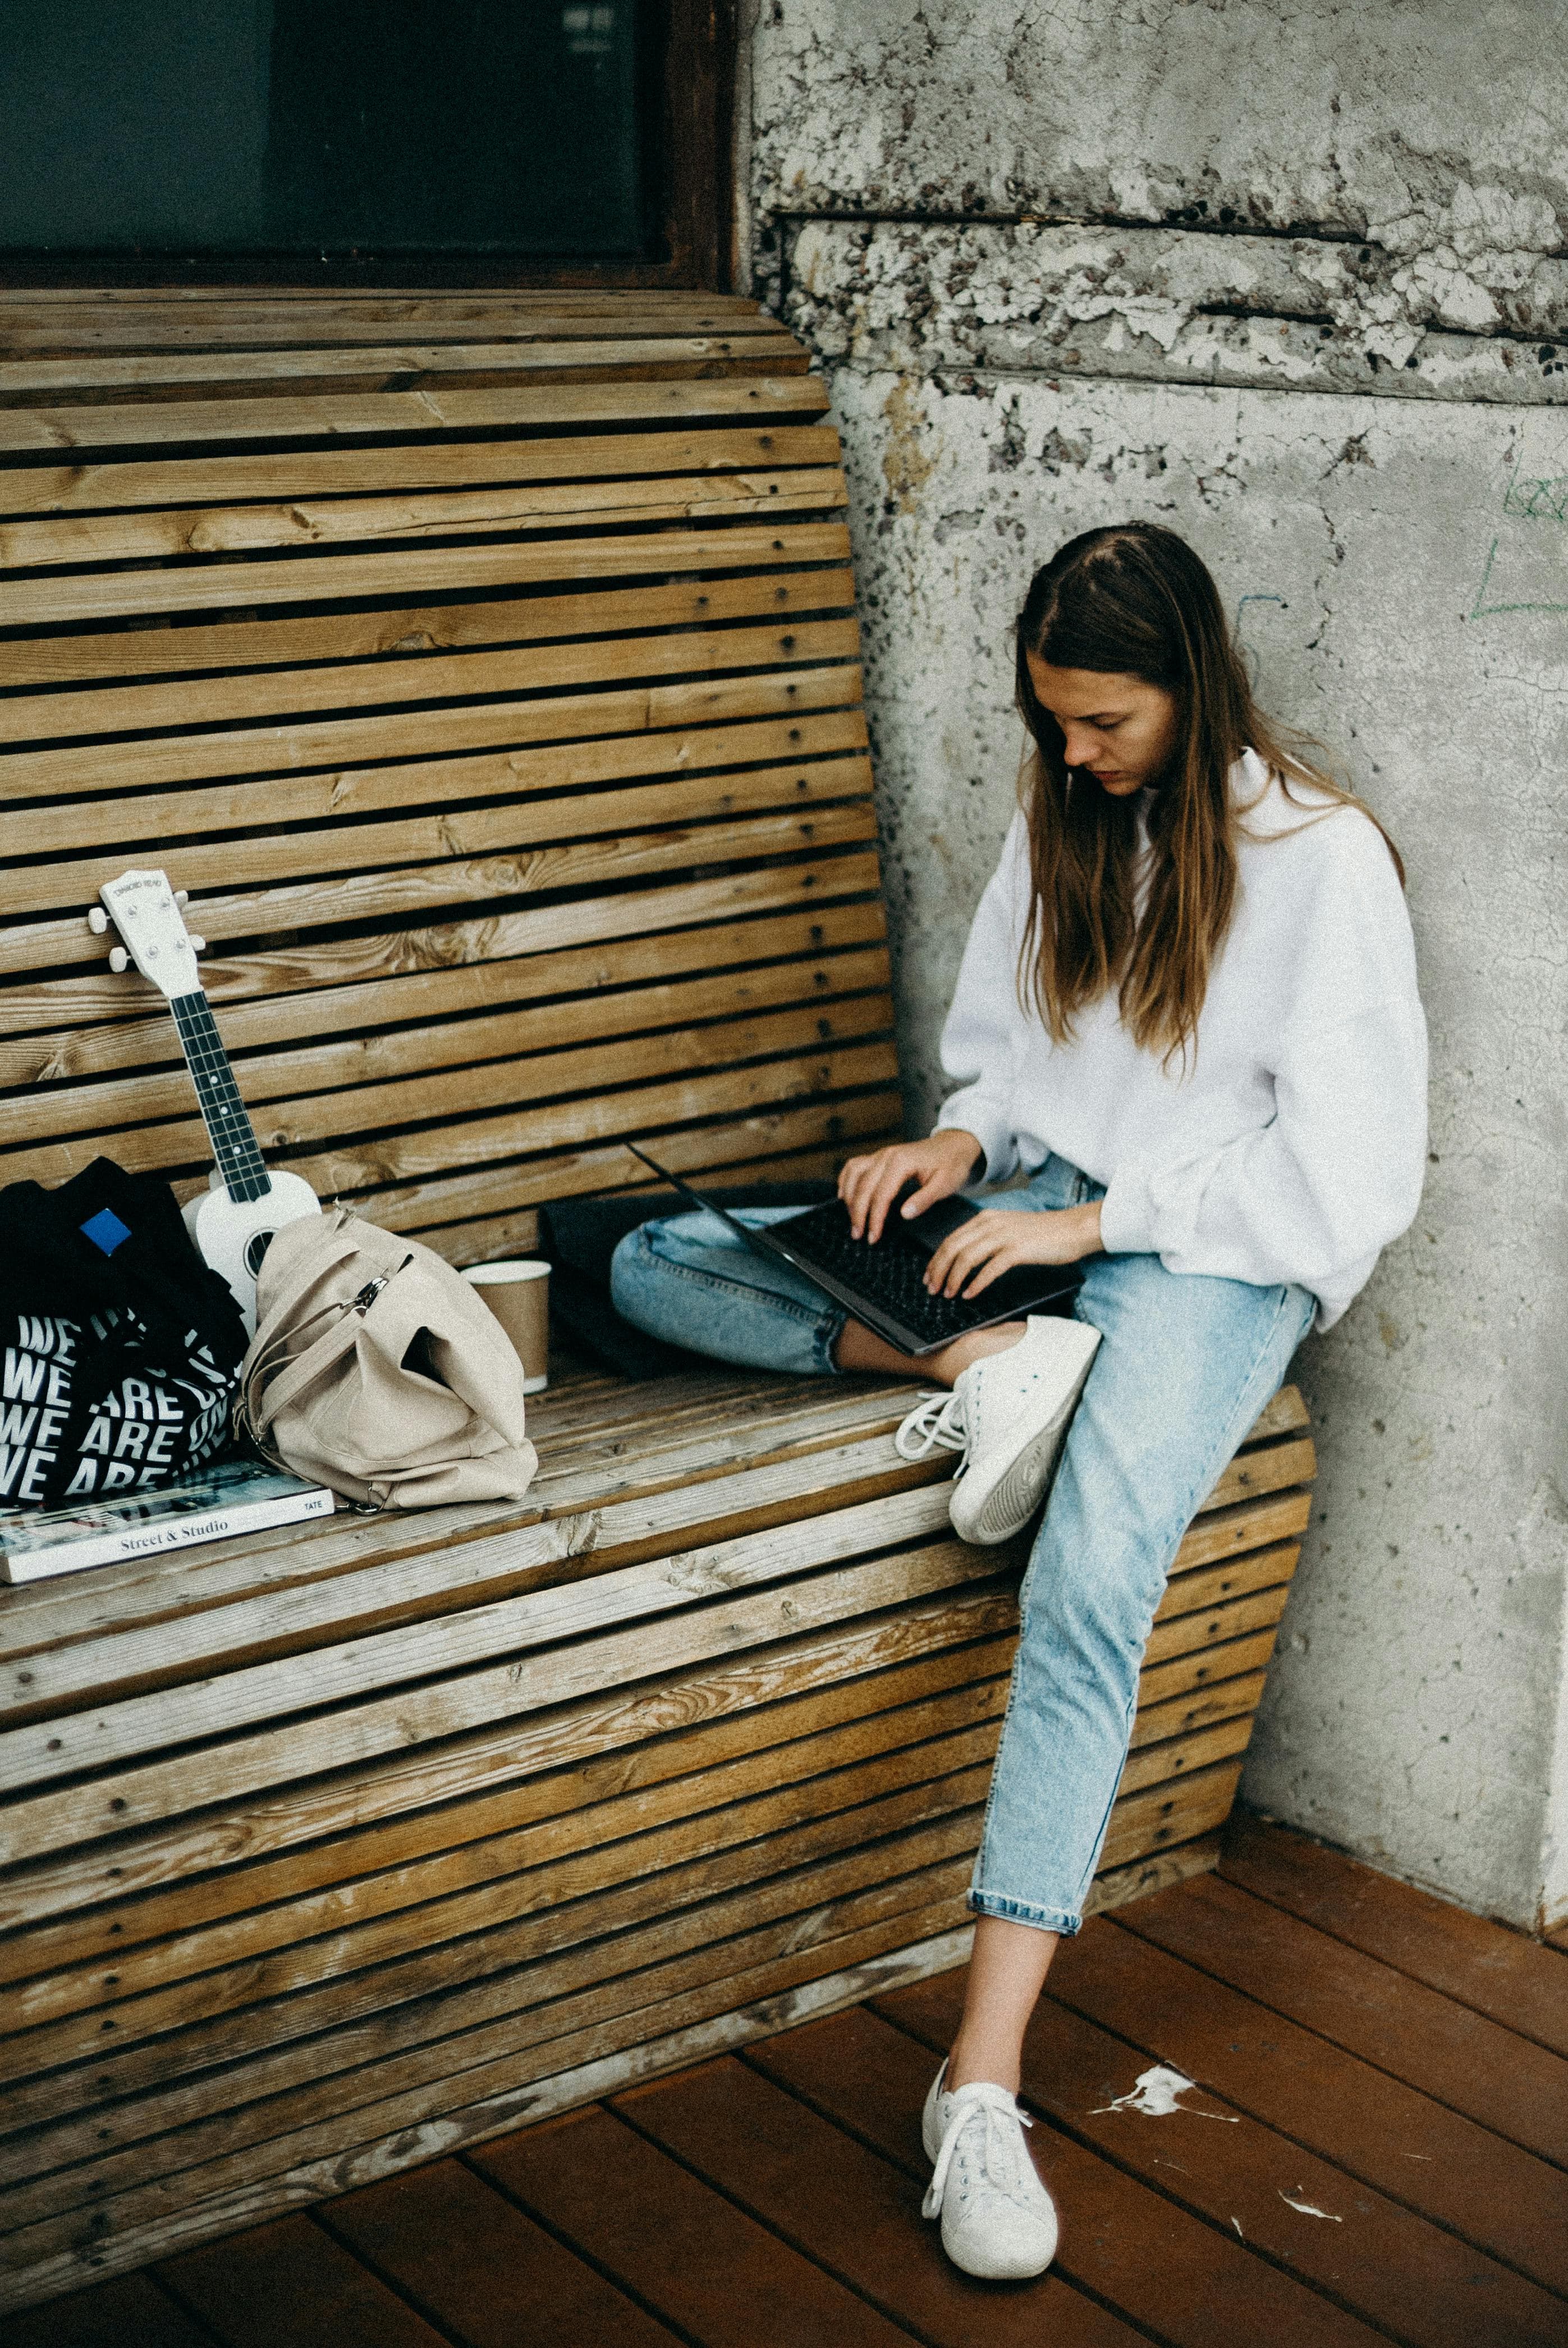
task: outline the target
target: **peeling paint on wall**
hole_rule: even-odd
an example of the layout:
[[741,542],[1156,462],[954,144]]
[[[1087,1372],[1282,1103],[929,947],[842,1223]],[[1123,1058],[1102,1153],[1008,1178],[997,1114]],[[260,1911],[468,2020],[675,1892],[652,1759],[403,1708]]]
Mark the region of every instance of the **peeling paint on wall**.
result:
[[1568,261],[1539,258],[1501,312],[1493,301],[1485,324],[1464,332],[1454,310],[1478,312],[1480,303],[1439,294],[1428,278],[1397,266],[1391,255],[1353,242],[1209,234],[1191,230],[811,221],[781,222],[781,306],[791,324],[826,360],[919,372],[955,368],[1332,390],[1409,397],[1568,405]]

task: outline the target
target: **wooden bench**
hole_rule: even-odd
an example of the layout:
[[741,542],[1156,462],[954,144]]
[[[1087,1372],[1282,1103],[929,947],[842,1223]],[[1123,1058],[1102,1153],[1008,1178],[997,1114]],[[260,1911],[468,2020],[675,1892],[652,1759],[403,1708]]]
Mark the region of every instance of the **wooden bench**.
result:
[[[81,919],[101,880],[137,861],[164,864],[216,948],[205,974],[269,1153],[360,1210],[465,1262],[531,1246],[540,1201],[638,1183],[628,1138],[711,1178],[815,1176],[898,1128],[899,1104],[837,447],[803,350],[747,303],[681,296],[210,297],[8,295],[0,309],[4,904],[0,909],[1,1179],[58,1179],[102,1151],[196,1188],[207,1153],[160,999],[108,968]],[[0,2306],[26,2302],[337,2191],[952,1961],[1009,1670],[1019,1557],[952,1540],[940,1461],[909,1466],[891,1447],[907,1388],[717,1371],[647,1385],[569,1372],[529,1414],[542,1468],[525,1504],[328,1522],[0,1593]],[[1101,1906],[1212,1862],[1307,1516],[1314,1458],[1298,1395],[1271,1405],[1188,1532],[1146,1660],[1134,1745],[1094,1893]]]

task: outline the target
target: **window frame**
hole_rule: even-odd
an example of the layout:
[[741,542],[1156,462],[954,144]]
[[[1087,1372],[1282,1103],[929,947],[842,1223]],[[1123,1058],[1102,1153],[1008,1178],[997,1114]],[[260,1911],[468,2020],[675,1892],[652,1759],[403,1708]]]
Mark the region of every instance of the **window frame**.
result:
[[661,257],[642,261],[417,256],[386,259],[333,256],[315,263],[304,255],[235,260],[210,257],[47,256],[26,260],[0,255],[0,288],[177,287],[190,285],[224,289],[449,291],[548,287],[730,291],[733,273],[733,116],[735,88],[736,0],[657,0],[664,50],[660,151]]

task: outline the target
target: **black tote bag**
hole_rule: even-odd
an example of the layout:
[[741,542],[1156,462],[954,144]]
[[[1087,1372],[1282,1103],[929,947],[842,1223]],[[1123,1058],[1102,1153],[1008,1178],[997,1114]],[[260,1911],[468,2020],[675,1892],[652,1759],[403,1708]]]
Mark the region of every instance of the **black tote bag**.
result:
[[101,1158],[56,1189],[20,1181],[0,1190],[0,1508],[66,1506],[77,1499],[150,1490],[177,1480],[212,1457],[229,1439],[238,1368],[248,1343],[240,1309],[225,1282],[205,1265],[188,1235],[171,1189],[155,1176],[131,1174]]

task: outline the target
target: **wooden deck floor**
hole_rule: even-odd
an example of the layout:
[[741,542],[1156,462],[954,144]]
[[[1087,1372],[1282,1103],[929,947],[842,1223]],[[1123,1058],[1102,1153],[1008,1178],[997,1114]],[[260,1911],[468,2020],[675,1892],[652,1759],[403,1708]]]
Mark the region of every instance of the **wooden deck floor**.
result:
[[[1568,2340],[1568,1952],[1487,1924],[1274,1828],[1241,1823],[1221,1869],[1093,1921],[1060,1956],[1029,2045],[1024,2097],[1040,2116],[1032,2147],[1063,2211],[1063,2244],[1053,2273],[1037,2285],[981,2286],[953,2273],[920,2218],[919,2106],[956,2014],[959,1976],[936,1978],[682,2075],[12,2319],[5,2348],[579,2348],[692,2342],[705,2348],[891,2348],[909,2339],[951,2348],[1338,2348],[1389,2339],[1427,2348],[1562,2348]],[[1156,2063],[1196,2081],[1162,2117],[1129,2100]]]

